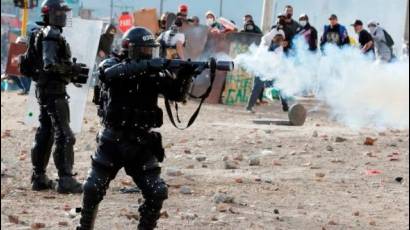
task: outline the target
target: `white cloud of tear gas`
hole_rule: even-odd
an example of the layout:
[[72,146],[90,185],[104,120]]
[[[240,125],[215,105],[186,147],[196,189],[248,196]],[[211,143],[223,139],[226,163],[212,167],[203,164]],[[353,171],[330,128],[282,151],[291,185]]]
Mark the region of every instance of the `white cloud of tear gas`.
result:
[[298,51],[293,58],[285,58],[274,53],[268,52],[266,48],[253,45],[248,52],[240,55],[235,60],[235,64],[266,80],[275,80],[275,86],[280,89],[288,96],[299,95],[307,91],[315,92],[316,96],[330,107],[332,117],[352,128],[372,128],[383,129],[388,128],[407,129],[409,125],[409,63],[408,58],[389,64],[375,62],[364,56],[358,48],[348,47],[342,49],[332,46],[325,47],[325,55],[313,54],[308,51],[303,40],[299,39],[295,43]]

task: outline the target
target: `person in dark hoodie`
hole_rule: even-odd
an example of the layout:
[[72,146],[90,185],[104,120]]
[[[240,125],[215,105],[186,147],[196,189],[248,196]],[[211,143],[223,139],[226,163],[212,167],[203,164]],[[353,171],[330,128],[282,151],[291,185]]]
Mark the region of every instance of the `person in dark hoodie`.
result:
[[314,52],[315,51],[317,50],[318,44],[318,33],[316,29],[312,26],[311,26],[309,22],[309,18],[307,14],[302,14],[299,18],[299,23],[301,27],[299,29],[298,34],[304,38],[309,47],[309,50]]
[[114,39],[115,33],[116,35],[117,30],[115,26],[111,24],[107,24],[102,35],[101,34],[100,39],[97,56],[98,63],[107,58],[108,58],[111,52],[112,46]]
[[321,38],[321,42],[320,45],[322,49],[327,44],[333,44],[342,47],[349,44],[350,42],[349,35],[348,37],[348,32],[345,26],[339,24],[338,19],[338,17],[334,14],[332,14],[329,18],[329,25],[324,26],[324,32]]
[[244,28],[239,32],[251,33],[262,34],[262,32],[260,28],[256,25],[253,19],[252,15],[248,14],[244,16]]

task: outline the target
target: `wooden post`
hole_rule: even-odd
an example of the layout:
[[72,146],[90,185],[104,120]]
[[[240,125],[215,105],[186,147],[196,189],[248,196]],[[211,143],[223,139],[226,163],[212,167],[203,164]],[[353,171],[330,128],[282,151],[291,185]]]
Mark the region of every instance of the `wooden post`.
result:
[[27,33],[27,28],[29,9],[28,0],[24,0],[24,8],[22,9],[23,13],[22,17],[21,34],[22,37],[26,37]]

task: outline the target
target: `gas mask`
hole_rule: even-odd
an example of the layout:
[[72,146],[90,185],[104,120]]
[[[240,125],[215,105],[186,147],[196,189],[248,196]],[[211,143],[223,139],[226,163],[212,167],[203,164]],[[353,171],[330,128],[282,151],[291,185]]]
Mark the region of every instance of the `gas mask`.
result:
[[215,22],[215,19],[211,18],[208,18],[207,21],[207,25],[210,26]]
[[254,29],[254,25],[252,24],[249,24],[245,25],[245,30],[248,31],[253,31]]

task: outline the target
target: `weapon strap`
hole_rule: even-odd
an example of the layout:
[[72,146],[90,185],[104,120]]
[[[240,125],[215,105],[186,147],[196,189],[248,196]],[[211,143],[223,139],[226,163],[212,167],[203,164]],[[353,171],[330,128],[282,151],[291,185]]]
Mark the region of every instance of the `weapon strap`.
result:
[[[205,93],[201,96],[195,98],[199,98],[201,99],[198,107],[189,120],[187,126],[184,128],[178,127],[175,121],[171,108],[171,102],[167,97],[165,97],[165,105],[167,112],[169,118],[174,127],[175,127],[180,130],[184,130],[189,128],[195,121],[198,116],[202,106],[212,90],[213,83],[215,78],[215,70],[211,70],[210,73],[210,85]],[[178,123],[181,123],[178,112],[178,106],[177,102],[172,102],[172,103],[176,103],[175,104],[176,115]]]

